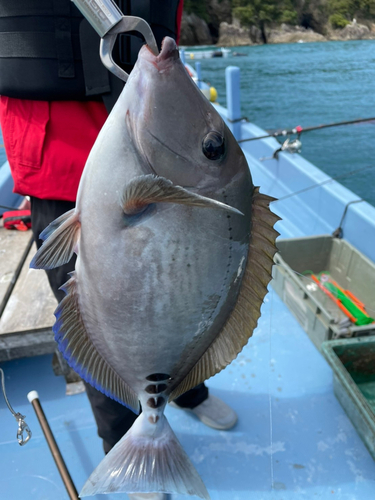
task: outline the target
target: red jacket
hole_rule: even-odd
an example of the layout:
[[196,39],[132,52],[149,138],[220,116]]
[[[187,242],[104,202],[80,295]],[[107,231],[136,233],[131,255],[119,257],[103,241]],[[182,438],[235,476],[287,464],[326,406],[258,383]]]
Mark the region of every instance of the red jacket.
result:
[[[22,195],[28,195],[43,199],[51,199],[75,201],[80,178],[89,153],[101,128],[107,117],[107,112],[102,102],[54,101],[53,102],[24,100],[0,96],[0,123],[3,135],[5,148],[14,181],[14,191]],[[177,14],[177,34],[180,30],[183,6],[183,1],[179,2]]]
[[102,102],[53,101],[55,102],[23,100],[0,96],[0,122],[4,140],[4,145],[14,181],[14,191],[22,195],[28,195],[43,199],[53,199],[75,201],[79,182],[86,160],[98,134],[107,117],[107,112]]

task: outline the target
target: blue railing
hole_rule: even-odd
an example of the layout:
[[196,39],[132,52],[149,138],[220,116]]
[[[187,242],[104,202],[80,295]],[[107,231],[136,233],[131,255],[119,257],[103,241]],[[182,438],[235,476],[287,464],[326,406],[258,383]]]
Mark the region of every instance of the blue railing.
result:
[[[278,225],[278,229],[283,237],[293,237],[331,233],[341,225],[343,232],[343,237],[375,262],[375,208],[366,202],[352,203],[361,199],[352,192],[331,178],[300,155],[286,152],[280,153],[277,159],[260,161],[260,158],[271,157],[280,144],[273,138],[241,143],[253,177],[254,184],[261,187],[261,191],[279,199],[271,208],[284,219]],[[227,109],[217,105],[218,110],[237,140],[265,135],[266,131],[242,119],[240,97],[240,68],[230,66],[226,68],[226,91]]]
[[[13,193],[13,189],[14,185],[9,166],[9,162],[5,162],[4,164],[0,166],[0,205],[4,205],[10,207],[17,207],[20,203],[22,199],[20,195]],[[0,214],[4,213],[5,209],[0,209]]]

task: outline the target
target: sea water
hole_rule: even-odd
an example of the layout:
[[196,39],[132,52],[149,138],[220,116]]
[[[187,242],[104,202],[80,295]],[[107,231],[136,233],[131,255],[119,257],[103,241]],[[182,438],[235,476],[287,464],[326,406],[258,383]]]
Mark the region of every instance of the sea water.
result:
[[[220,104],[226,105],[224,70],[229,64],[241,68],[241,100],[243,116],[264,129],[292,128],[298,125],[305,127],[360,118],[375,117],[375,39],[360,41],[303,43],[236,47],[231,50],[247,55],[237,57],[205,59],[201,61],[202,79],[212,84],[218,91]],[[330,176],[339,177],[338,181],[375,206],[375,123],[362,124],[323,129],[302,134],[302,155]],[[355,174],[341,177],[358,170]],[[372,165],[374,169],[364,169]]]
[[[243,116],[265,129],[292,128],[298,125],[305,127],[334,122],[344,121],[375,116],[375,40],[363,41],[301,43],[239,47],[231,49],[246,55],[201,60],[202,78],[212,84],[218,91],[220,104],[226,105],[225,92],[225,68],[231,64],[241,68],[242,111]],[[375,206],[375,169],[364,169],[369,166],[375,166],[375,124],[369,123],[320,130],[302,134],[302,155],[332,177],[340,177],[338,181]],[[5,151],[0,137],[0,166],[5,160]],[[353,170],[358,172],[348,176]]]

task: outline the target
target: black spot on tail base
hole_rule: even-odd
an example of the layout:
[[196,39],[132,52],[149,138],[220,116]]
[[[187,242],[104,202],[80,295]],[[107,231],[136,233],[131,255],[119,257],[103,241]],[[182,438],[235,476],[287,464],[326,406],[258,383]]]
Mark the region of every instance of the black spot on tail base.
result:
[[170,379],[170,375],[161,373],[154,373],[156,374],[152,374],[146,377],[146,381],[147,380],[155,382],[161,381],[165,381]]
[[165,402],[165,399],[162,397],[157,397],[153,398],[149,398],[147,401],[147,405],[152,408],[158,408],[162,406]]
[[159,384],[157,385],[148,385],[145,389],[145,391],[149,394],[158,394],[166,390],[167,386],[166,384]]

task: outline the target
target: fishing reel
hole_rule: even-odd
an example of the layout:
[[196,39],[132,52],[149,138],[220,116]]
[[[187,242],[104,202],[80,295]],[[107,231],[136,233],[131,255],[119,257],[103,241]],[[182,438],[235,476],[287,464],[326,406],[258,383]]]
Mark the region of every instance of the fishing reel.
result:
[[281,146],[280,148],[276,149],[271,157],[264,157],[260,158],[260,161],[263,161],[275,159],[278,160],[278,156],[280,152],[288,152],[292,154],[300,153],[302,148],[302,143],[300,139],[300,135],[295,139],[291,140],[290,138],[287,138]]

